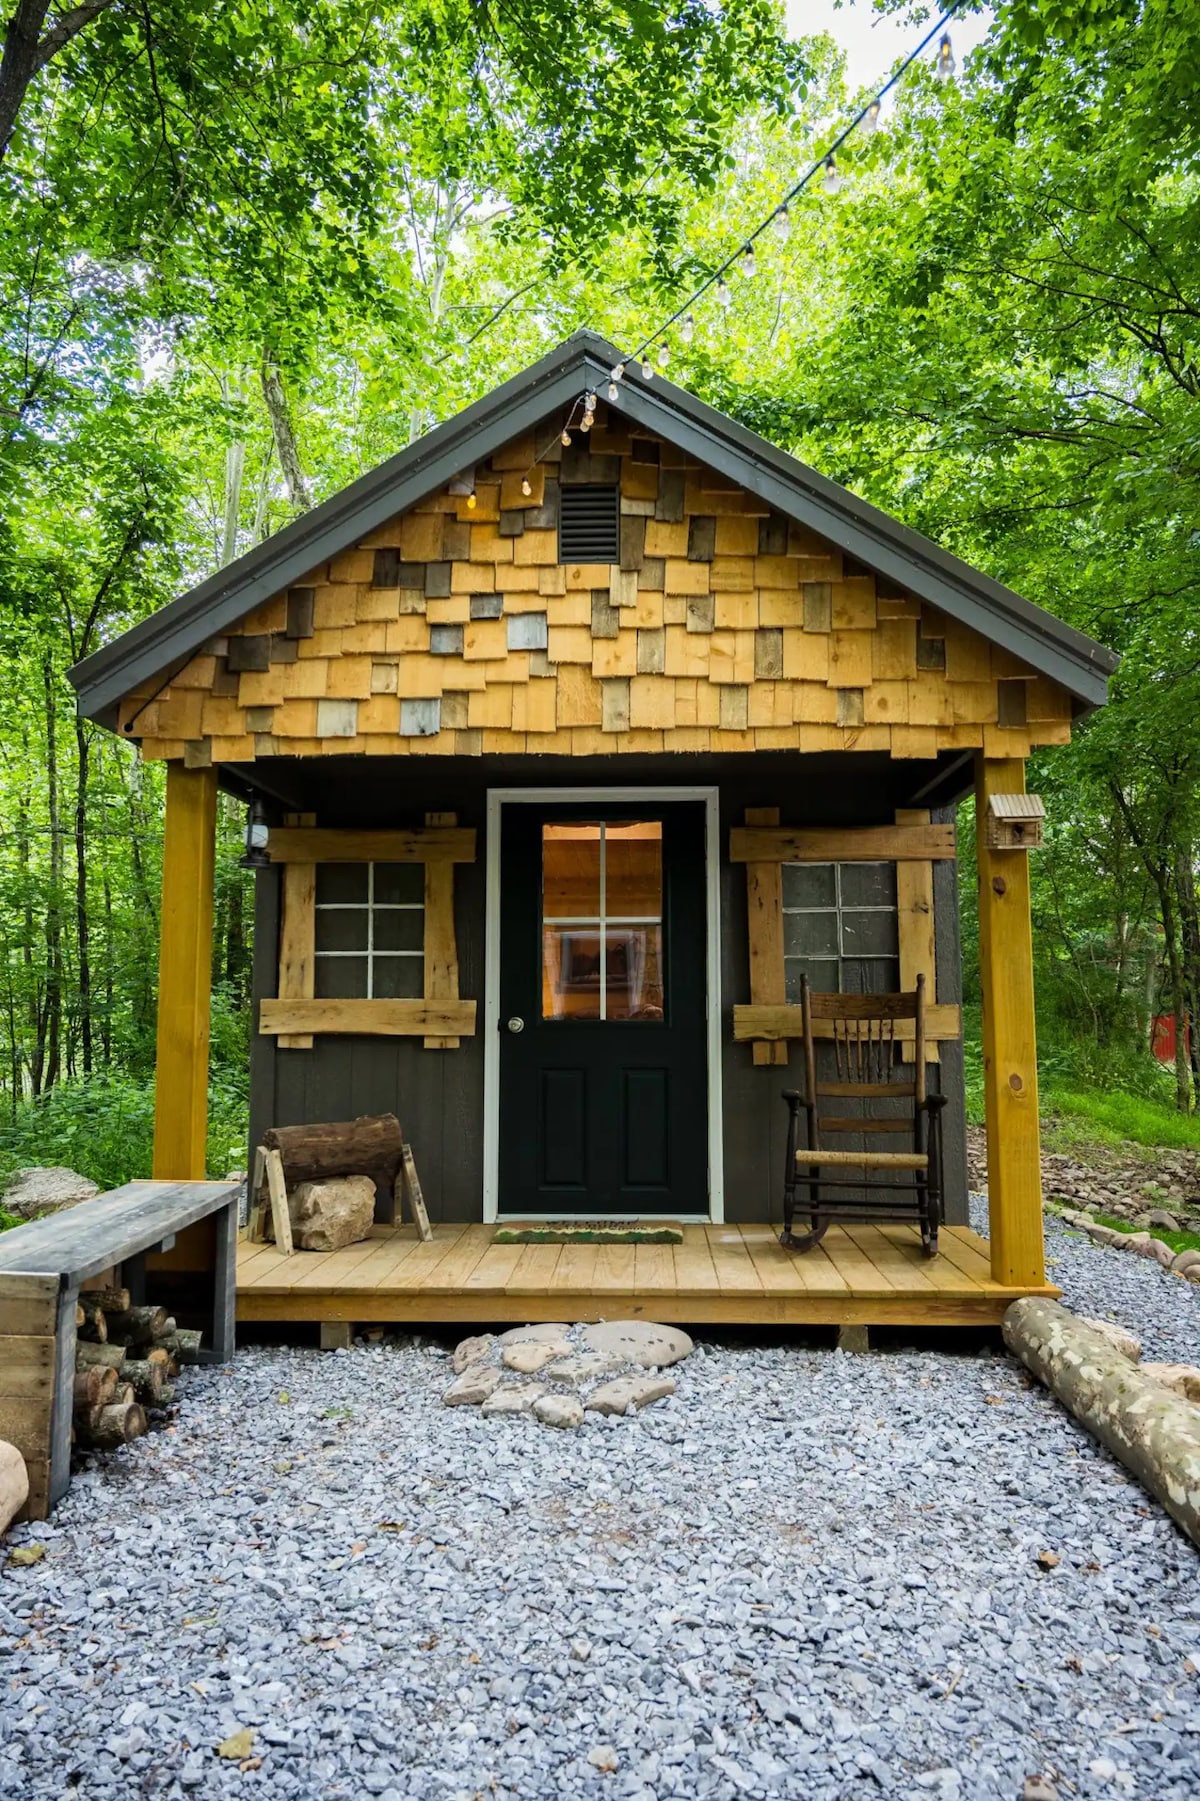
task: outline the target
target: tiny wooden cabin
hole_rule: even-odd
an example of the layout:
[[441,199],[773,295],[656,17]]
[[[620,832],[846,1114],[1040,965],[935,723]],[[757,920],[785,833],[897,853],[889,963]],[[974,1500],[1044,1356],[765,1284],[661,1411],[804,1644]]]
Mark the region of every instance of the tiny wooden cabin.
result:
[[[1018,801],[1031,748],[1068,742],[1074,718],[1102,703],[1113,660],[1104,649],[671,384],[630,371],[612,388],[613,347],[585,332],[84,662],[74,672],[82,711],[167,763],[155,1175],[203,1176],[215,796],[219,786],[247,801],[258,845],[252,1141],[267,1127],[397,1111],[413,1143],[437,1233],[431,1246],[381,1219],[375,1240],[319,1268],[316,1257],[246,1249],[238,1286],[241,1317],[360,1319],[549,1317],[634,1310],[690,1319],[993,1320],[1015,1294],[1044,1291],[1028,872],[1037,808]],[[776,1243],[801,976],[817,990],[896,991],[925,976],[931,1081],[945,1094],[946,1231],[939,1256],[923,1264],[909,1228],[839,1230],[809,1259]],[[954,806],[970,790],[996,830],[977,835],[991,1217],[990,1245],[967,1229]],[[495,1245],[495,1221],[568,1218],[680,1220],[683,1246]]]

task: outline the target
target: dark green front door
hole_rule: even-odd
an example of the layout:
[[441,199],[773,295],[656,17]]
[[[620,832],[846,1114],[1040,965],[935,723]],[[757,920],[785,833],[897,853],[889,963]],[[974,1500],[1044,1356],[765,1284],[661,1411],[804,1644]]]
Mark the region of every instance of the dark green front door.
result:
[[500,1032],[500,1212],[504,1215],[586,1215],[598,1218],[708,1212],[704,804],[648,802],[645,806],[509,805],[502,810]]

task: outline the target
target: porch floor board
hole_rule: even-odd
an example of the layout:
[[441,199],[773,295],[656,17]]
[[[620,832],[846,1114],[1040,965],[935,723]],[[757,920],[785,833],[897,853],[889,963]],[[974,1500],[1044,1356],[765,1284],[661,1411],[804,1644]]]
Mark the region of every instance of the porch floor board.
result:
[[685,1226],[683,1244],[495,1244],[493,1226],[439,1224],[430,1243],[419,1243],[412,1226],[376,1226],[368,1240],[340,1252],[280,1254],[273,1245],[240,1244],[237,1268],[237,1318],[242,1321],[348,1321],[365,1323],[516,1322],[641,1316],[687,1324],[796,1324],[990,1325],[998,1323],[1009,1303],[1024,1292],[1056,1296],[1058,1288],[1016,1289],[992,1282],[986,1241],[966,1227],[942,1228],[939,1257],[926,1260],[913,1227],[860,1225],[831,1228],[821,1245],[807,1256],[789,1253],[779,1245],[775,1227],[766,1224]]

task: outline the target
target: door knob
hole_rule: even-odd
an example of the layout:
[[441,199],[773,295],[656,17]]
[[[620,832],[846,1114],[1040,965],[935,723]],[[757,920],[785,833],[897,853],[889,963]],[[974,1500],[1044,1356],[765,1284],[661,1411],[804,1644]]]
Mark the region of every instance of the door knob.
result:
[[510,1033],[517,1034],[523,1031],[524,1027],[524,1020],[519,1017],[515,1016],[509,1018],[507,1022],[507,1028]]

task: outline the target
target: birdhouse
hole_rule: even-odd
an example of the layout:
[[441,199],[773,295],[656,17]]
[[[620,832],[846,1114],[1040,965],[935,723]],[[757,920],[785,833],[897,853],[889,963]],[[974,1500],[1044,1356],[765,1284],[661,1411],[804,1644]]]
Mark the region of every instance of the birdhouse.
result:
[[989,800],[986,828],[986,842],[989,848],[1005,850],[1027,850],[1040,847],[1043,842],[1044,802],[1037,794],[1017,793],[992,795]]

